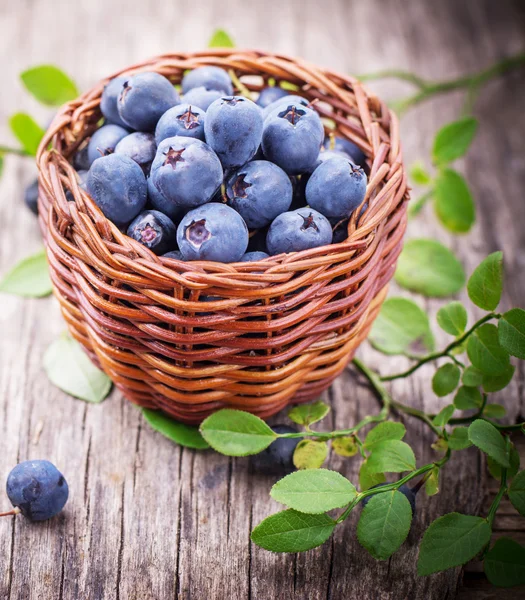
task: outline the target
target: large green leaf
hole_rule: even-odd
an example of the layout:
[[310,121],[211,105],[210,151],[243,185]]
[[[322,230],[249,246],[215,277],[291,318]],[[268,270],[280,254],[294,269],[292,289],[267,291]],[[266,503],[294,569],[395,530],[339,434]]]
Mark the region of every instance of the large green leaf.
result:
[[36,155],[40,142],[45,132],[30,115],[23,113],[16,113],[10,117],[9,122],[11,130],[22,146],[25,151],[33,156]]
[[328,445],[323,441],[317,441],[309,439],[304,439],[299,442],[294,451],[293,460],[294,466],[298,469],[317,469],[322,466],[328,455]]
[[402,441],[393,439],[395,440],[386,440],[374,445],[372,453],[367,460],[367,468],[370,473],[403,472],[414,470],[416,465],[413,451],[409,445]]
[[209,448],[209,444],[203,438],[198,429],[177,421],[169,417],[160,411],[148,409],[142,409],[145,419],[152,428],[171,440],[180,445],[195,449],[205,449]]
[[435,136],[432,154],[433,161],[436,165],[447,164],[463,156],[467,151],[475,135],[477,128],[477,120],[471,117],[466,117],[450,123],[441,128]]
[[467,283],[467,289],[469,297],[474,304],[486,311],[492,311],[496,309],[500,301],[503,287],[503,253],[499,251],[491,254],[484,259],[476,268],[470,277]]
[[[515,477],[519,470],[520,464],[520,456],[514,444],[510,442],[509,457],[510,468],[507,471],[507,481],[509,481]],[[487,459],[487,465],[490,473],[496,480],[501,481],[502,467],[495,460],[488,456]]]
[[401,422],[385,421],[380,423],[370,430],[366,436],[364,443],[364,447],[368,450],[372,450],[378,444],[386,440],[402,440],[406,433],[406,428]]
[[489,375],[485,374],[483,375],[482,384],[483,390],[488,393],[491,393],[499,391],[505,388],[509,384],[513,377],[515,372],[515,368],[513,365],[509,364],[505,370],[499,375]]
[[471,387],[478,387],[482,385],[483,381],[483,373],[474,367],[470,366],[464,370],[462,377],[462,382],[464,386]]
[[46,105],[51,106],[59,106],[77,97],[79,92],[74,82],[61,70],[53,65],[41,65],[29,69],[21,73],[21,79],[27,89],[37,100]]
[[468,186],[464,178],[457,172],[451,169],[444,169],[438,175],[436,179],[434,193],[436,214],[441,222],[446,228],[454,233],[464,233],[469,232],[476,220],[476,211],[474,202]]
[[463,334],[466,328],[468,320],[467,312],[463,304],[457,301],[453,301],[442,307],[438,310],[437,317],[437,321],[439,325],[443,330],[451,335],[456,336]]
[[509,354],[525,361],[525,311],[519,308],[514,308],[504,313],[499,321],[498,327],[499,339],[501,345]]
[[433,420],[433,424],[438,427],[444,427],[448,423],[452,416],[455,411],[455,407],[452,403],[442,408],[441,411],[435,416]]
[[359,482],[360,490],[364,491],[378,484],[385,482],[386,479],[384,473],[370,472],[368,464],[368,460],[364,460],[360,466],[359,475]]
[[437,396],[442,397],[447,395],[456,389],[459,383],[461,375],[459,367],[453,363],[448,363],[441,366],[435,373],[432,380],[432,389]]
[[487,323],[477,329],[469,338],[467,346],[467,353],[472,364],[476,368],[486,375],[501,375],[508,371],[510,363],[509,353],[501,346],[498,337],[498,331],[495,325]]
[[508,496],[512,504],[517,511],[523,516],[525,516],[525,471],[520,471],[514,478],[512,482],[508,492]]
[[0,292],[26,297],[42,297],[47,296],[52,293],[52,284],[49,276],[49,272],[45,249],[20,261],[12,270],[8,272],[0,282]]
[[465,449],[471,446],[472,444],[468,437],[468,428],[460,426],[453,429],[453,431],[449,434],[447,443],[449,447],[453,450],[460,450]]
[[468,434],[470,441],[502,466],[506,468],[510,467],[509,458],[509,454],[506,447],[505,440],[496,427],[486,421],[481,419],[477,419],[470,424]]
[[481,394],[478,388],[474,387],[461,386],[458,390],[454,398],[454,404],[458,410],[466,410],[475,409],[481,407],[483,399]]
[[222,48],[227,48],[234,47],[235,45],[231,37],[225,30],[221,29],[217,29],[212,35],[208,45],[209,48],[219,47]]
[[323,419],[330,411],[330,407],[325,403],[321,401],[318,401],[310,404],[304,404],[293,407],[288,413],[288,417],[297,424],[308,426],[313,424]]
[[498,539],[486,555],[484,561],[484,571],[489,581],[494,585],[500,587],[510,587],[525,584],[525,548],[515,541],[507,537],[503,537]]

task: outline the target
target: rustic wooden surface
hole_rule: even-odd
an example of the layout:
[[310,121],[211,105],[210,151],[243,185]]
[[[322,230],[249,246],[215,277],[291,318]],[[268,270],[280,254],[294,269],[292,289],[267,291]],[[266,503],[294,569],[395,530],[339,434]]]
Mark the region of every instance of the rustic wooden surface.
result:
[[[44,348],[64,329],[55,300],[26,300],[0,296],[0,482],[20,459],[45,457],[55,462],[68,478],[72,494],[65,513],[51,522],[33,526],[21,519],[0,519],[0,599],[227,599],[420,599],[517,597],[518,591],[504,592],[491,588],[479,573],[479,565],[469,565],[463,588],[460,569],[419,580],[415,574],[416,548],[423,529],[435,517],[452,509],[473,514],[484,505],[485,469],[474,449],[466,451],[446,469],[441,494],[431,499],[420,498],[416,523],[403,549],[388,562],[376,563],[361,549],[355,538],[355,517],[338,529],[332,541],[318,550],[295,556],[272,555],[249,544],[250,527],[278,508],[267,496],[273,480],[253,473],[248,460],[232,460],[211,452],[197,453],[180,449],[148,428],[137,409],[115,393],[101,406],[88,406],[51,387],[41,369]],[[431,78],[445,78],[477,70],[522,49],[525,14],[519,0],[462,2],[324,0],[247,2],[239,0],[175,2],[136,0],[21,0],[0,6],[0,52],[3,57],[0,93],[0,140],[10,140],[5,118],[17,110],[27,110],[45,122],[50,116],[25,95],[16,77],[24,67],[44,62],[58,63],[85,88],[107,73],[148,56],[172,50],[204,48],[212,30],[222,25],[234,35],[239,46],[257,46],[297,55],[344,72],[362,73],[390,67],[406,68]],[[507,280],[504,306],[523,305],[525,253],[523,198],[525,178],[523,102],[525,83],[523,72],[488,84],[475,108],[481,122],[480,132],[463,166],[470,181],[479,207],[479,223],[468,237],[452,239],[438,227],[429,211],[412,228],[411,235],[436,235],[454,246],[469,271],[486,253],[502,248],[505,253]],[[28,161],[9,157],[0,186],[0,272],[40,246],[36,222],[21,205],[21,188],[35,173]],[[462,93],[427,103],[403,119],[403,139],[407,163],[428,155],[434,130],[460,113]],[[376,399],[350,368],[325,395],[334,408],[328,426],[346,427],[376,410]],[[395,383],[392,391],[403,401],[432,410],[444,405],[429,393],[428,368],[409,381]],[[430,440],[420,423],[410,420],[408,437],[421,461],[431,458]],[[504,399],[512,420],[524,413],[523,370]],[[364,348],[361,355],[383,371],[402,368],[403,360],[387,360]],[[356,481],[357,462],[332,455],[328,464]],[[496,522],[499,530],[524,530],[507,505],[507,513]],[[374,87],[387,97],[410,91],[407,86],[386,82]],[[438,303],[425,303],[435,313]]]

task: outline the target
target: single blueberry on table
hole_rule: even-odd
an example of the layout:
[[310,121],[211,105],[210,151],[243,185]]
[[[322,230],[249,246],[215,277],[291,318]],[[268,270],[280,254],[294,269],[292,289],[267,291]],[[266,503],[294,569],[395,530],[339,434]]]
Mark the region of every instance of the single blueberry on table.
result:
[[[293,462],[293,456],[296,447],[302,438],[277,438],[270,446],[260,453],[251,457],[251,464],[254,471],[258,473],[270,475],[291,473],[295,468]],[[280,434],[285,433],[298,433],[296,428],[286,425],[275,425],[270,428],[275,432]]]
[[121,118],[118,112],[117,104],[118,98],[122,90],[124,84],[129,78],[125,76],[120,76],[109,81],[104,88],[101,98],[100,105],[100,109],[103,115],[108,122],[124,127],[128,127],[126,124]]
[[153,132],[159,119],[167,110],[180,103],[180,99],[177,91],[168,79],[156,72],[143,72],[128,78],[124,83],[117,102],[118,111],[121,118],[129,127],[139,131]]
[[66,480],[53,464],[46,460],[33,460],[23,462],[14,467],[7,478],[6,491],[13,506],[19,508],[23,515],[33,521],[41,521],[49,519],[58,514],[67,502],[69,492]]
[[176,136],[190,137],[199,139],[205,142],[204,130],[205,112],[197,106],[192,106],[185,103],[176,106],[170,109],[162,116],[157,124],[155,132],[155,140],[158,145],[164,139]]
[[263,119],[265,120],[270,114],[274,113],[276,109],[280,109],[284,106],[285,107],[291,104],[307,107],[311,101],[301,96],[295,95],[286,95],[286,96],[275,101],[263,108]]
[[184,260],[204,260],[228,263],[233,262],[239,262],[245,253],[248,245],[248,229],[242,217],[234,210],[226,205],[217,203],[209,203],[192,210],[186,214],[179,225],[177,232],[177,241]]
[[254,262],[258,261],[263,260],[269,257],[269,256],[266,252],[260,251],[252,251],[244,254],[241,259],[241,262]]
[[358,208],[365,198],[367,182],[366,176],[362,168],[350,162],[345,157],[335,157],[325,161],[316,168],[310,177],[306,186],[306,201],[310,206],[328,217],[349,217],[354,210]]
[[207,90],[215,90],[220,91],[225,95],[233,95],[233,89],[232,82],[229,75],[225,70],[215,66],[203,66],[192,70],[184,76],[181,83],[183,95],[195,88],[203,87]]
[[38,215],[38,191],[39,193],[38,184],[38,179],[35,179],[32,183],[25,188],[24,195],[24,201],[27,207],[36,215]]
[[[397,491],[401,492],[408,500],[411,506],[412,512],[413,517],[416,512],[416,495],[418,490],[411,488],[405,484],[402,484]],[[365,507],[373,496],[366,496],[361,502],[363,507]],[[373,489],[387,485],[390,485],[387,483],[383,483],[373,486],[369,489]]]
[[286,173],[276,165],[267,161],[262,160],[248,162],[229,177],[226,186],[226,192],[228,199],[228,204],[241,215],[249,228],[259,228],[269,224],[280,214],[288,210],[292,200],[292,185]]
[[268,231],[266,243],[270,255],[300,251],[330,244],[332,240],[332,228],[328,219],[315,210],[307,207],[280,214],[272,223]]
[[262,141],[262,147],[265,157],[279,166],[290,175],[295,175],[307,172],[314,167],[319,155],[319,151],[322,143],[324,132],[323,126],[319,116],[315,111],[297,104],[285,104],[275,111],[265,120]]
[[365,169],[367,168],[366,161],[366,157],[362,150],[354,143],[341,137],[335,136],[333,144],[330,136],[326,136],[323,144],[325,149],[343,152],[348,155],[355,164]]
[[194,138],[177,136],[163,140],[159,145],[151,169],[151,178],[153,184],[163,197],[170,208],[169,213],[160,206],[155,207],[168,214],[177,209],[189,209],[209,202],[220,187],[223,179],[223,170],[219,159],[213,150],[206,143]]
[[282,99],[284,97],[289,95],[289,92],[280,87],[276,86],[271,86],[263,88],[260,92],[256,102],[256,104],[262,108],[264,108],[277,101]]
[[249,99],[239,96],[225,96],[212,103],[206,112],[205,131],[206,141],[217,154],[222,164],[225,169],[237,168],[251,160],[256,153],[261,143],[263,124],[260,108]]
[[147,200],[147,186],[146,179],[142,170],[136,162],[126,156],[114,154],[97,158],[89,170],[87,181],[87,190],[105,216],[118,226],[125,226],[134,219],[143,209]]
[[183,98],[184,102],[192,106],[197,107],[205,111],[206,111],[213,102],[223,96],[225,92],[218,90],[208,90],[204,87],[196,87],[184,94]]
[[164,254],[176,246],[176,227],[172,220],[164,214],[155,210],[148,210],[141,213],[132,221],[127,230],[127,235],[131,237],[145,246],[158,255]]
[[153,134],[141,132],[134,132],[121,139],[115,149],[115,153],[127,156],[136,162],[142,169],[146,177],[149,173],[151,165],[156,153],[156,144]]
[[87,156],[88,158],[89,168],[93,163],[97,159],[101,156],[105,156],[114,152],[117,145],[122,139],[129,135],[130,131],[116,124],[102,125],[104,126],[94,132],[88,144]]

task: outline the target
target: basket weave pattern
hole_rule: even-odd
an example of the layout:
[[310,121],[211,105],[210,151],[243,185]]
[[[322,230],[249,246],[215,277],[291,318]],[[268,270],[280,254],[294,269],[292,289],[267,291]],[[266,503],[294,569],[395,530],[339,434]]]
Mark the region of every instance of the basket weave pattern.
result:
[[153,69],[178,84],[185,70],[204,65],[216,65],[233,70],[250,90],[258,90],[269,78],[288,81],[302,88],[298,93],[316,101],[315,110],[336,123],[336,133],[356,143],[367,155],[370,172],[366,198],[369,206],[357,222],[359,210],[351,218],[346,242],[250,263],[185,262],[157,257],[107,220],[87,194],[80,189],[70,158],[96,128],[100,119],[99,102],[105,81],[61,109],[42,142],[37,158],[39,170],[39,221],[44,236],[54,289],[70,331],[128,399],[144,407],[159,408],[182,421],[197,423],[220,407],[241,408],[267,418],[289,404],[314,399],[342,371],[368,333],[383,300],[399,254],[406,225],[407,184],[401,154],[397,119],[378,98],[365,91],[355,79],[320,69],[296,59],[254,51],[210,50],[201,53],[163,55],[126,70],[126,74]]

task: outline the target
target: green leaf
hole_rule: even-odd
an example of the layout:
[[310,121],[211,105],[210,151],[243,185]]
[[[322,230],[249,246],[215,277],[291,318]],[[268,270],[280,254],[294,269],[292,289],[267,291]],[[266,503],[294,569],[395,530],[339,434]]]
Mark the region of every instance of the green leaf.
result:
[[289,509],[270,516],[262,521],[252,532],[251,540],[260,547],[275,552],[295,553],[309,550],[321,545],[330,537],[336,525],[335,521],[325,514],[311,515]]
[[52,284],[49,276],[49,272],[45,249],[20,261],[12,270],[8,272],[0,282],[0,292],[26,297],[34,297],[38,298],[50,295],[52,292]]
[[483,382],[483,373],[474,367],[470,366],[464,370],[462,378],[462,382],[464,386],[471,387],[479,387]]
[[468,320],[467,311],[461,302],[453,301],[439,309],[437,316],[437,323],[443,330],[451,335],[456,336],[463,334],[466,328]]
[[525,471],[522,470],[515,476],[512,482],[508,491],[508,496],[512,504],[517,511],[523,516],[525,516]]
[[464,564],[473,558],[489,543],[491,535],[491,529],[486,520],[480,517],[468,516],[453,512],[436,519],[425,532],[420,548],[417,566],[417,571],[419,576],[427,575]]
[[53,65],[41,65],[22,72],[20,76],[23,83],[29,92],[40,102],[48,106],[59,106],[78,97],[79,92],[74,82],[61,70]]
[[510,363],[510,359],[506,350],[502,348],[499,342],[497,329],[495,325],[487,323],[478,328],[469,338],[467,346],[467,354],[472,364],[485,375],[501,375],[508,370]]
[[370,473],[401,472],[414,470],[416,467],[414,454],[410,446],[404,442],[399,440],[385,440],[375,445],[371,454],[367,460],[367,467]]
[[361,545],[377,560],[386,560],[403,544],[409,532],[412,518],[412,510],[408,499],[400,491],[394,490],[372,496],[362,511],[357,528],[357,536]]
[[226,31],[221,29],[218,29],[213,33],[208,45],[209,48],[219,47],[220,48],[231,48],[236,47],[230,35]]
[[289,411],[288,416],[293,422],[304,426],[308,426],[321,420],[330,412],[330,407],[325,403],[321,401],[318,401],[313,403],[300,405],[294,407]]
[[179,445],[199,450],[209,448],[209,444],[204,439],[197,428],[179,422],[169,417],[160,411],[148,409],[141,409],[145,419],[152,428]]
[[448,441],[448,445],[450,449],[455,450],[462,450],[467,448],[471,446],[472,444],[468,437],[468,428],[462,426],[454,428],[451,434],[449,434]]
[[350,481],[337,472],[325,469],[309,469],[291,473],[276,483],[272,488],[270,495],[274,500],[303,513],[318,514],[346,506],[356,497],[357,491]]
[[471,117],[467,117],[450,123],[440,129],[435,136],[432,154],[434,164],[438,165],[447,164],[465,155],[476,133],[478,123],[477,120]]
[[380,423],[369,431],[365,439],[364,445],[366,449],[371,450],[378,444],[386,440],[402,440],[406,433],[406,428],[401,422],[385,421]]
[[489,581],[494,585],[500,587],[510,587],[525,584],[525,548],[515,541],[507,537],[503,537],[498,539],[486,555],[484,561],[484,571]]
[[486,311],[492,311],[496,309],[500,301],[503,287],[503,253],[499,251],[491,254],[484,259],[476,268],[470,277],[467,284],[467,289],[470,300],[476,305]]
[[372,327],[369,340],[376,349],[386,354],[400,354],[408,350],[414,342],[425,337],[430,331],[430,326],[427,314],[414,302],[405,298],[393,297],[385,301]]
[[469,232],[476,220],[476,211],[474,202],[468,186],[464,178],[457,172],[451,169],[444,169],[438,175],[435,182],[434,196],[435,200],[435,210],[438,217],[442,224],[450,231],[454,233],[464,233]]
[[461,386],[458,390],[454,398],[454,404],[458,410],[466,410],[475,409],[481,407],[483,400],[482,396],[478,388],[472,387]]
[[386,481],[385,475],[382,473],[374,473],[370,472],[368,465],[368,461],[364,460],[360,467],[359,474],[359,482],[360,490],[364,491],[378,484],[383,483]]
[[430,175],[424,166],[422,162],[419,161],[414,163],[410,169],[410,175],[415,184],[425,186],[430,184],[432,179]]
[[506,411],[505,407],[499,404],[490,403],[485,406],[483,413],[483,416],[493,419],[501,419],[506,415]]
[[0,154],[0,177],[1,177],[3,172],[4,166],[4,158],[3,154]]
[[[520,464],[520,456],[514,444],[510,442],[509,459],[510,467],[507,471],[507,480],[511,480],[515,477],[519,470]],[[501,480],[502,468],[498,463],[489,456],[487,459],[487,463],[488,469],[490,473],[495,479],[499,481]]]
[[297,469],[316,469],[320,468],[326,459],[328,454],[328,447],[326,442],[319,441],[315,441],[308,439],[303,440],[296,446],[293,457],[293,463]]
[[501,390],[508,386],[513,377],[515,372],[515,367],[512,365],[510,363],[503,373],[499,375],[483,375],[482,384],[483,388],[485,392],[490,393],[496,392]]
[[499,340],[502,347],[510,354],[520,359],[525,360],[525,311],[519,308],[515,308],[504,313],[499,321],[498,328]]
[[335,453],[340,456],[346,457],[350,457],[355,456],[358,452],[358,446],[354,437],[341,437],[333,439],[332,444],[332,448]]
[[446,406],[435,416],[433,420],[433,424],[437,427],[444,427],[448,423],[452,416],[455,410],[454,403]]
[[468,434],[470,441],[486,454],[491,457],[502,466],[506,468],[510,467],[509,459],[509,455],[507,451],[505,441],[503,437],[493,425],[481,419],[477,419],[470,424]]
[[452,363],[447,363],[439,368],[435,373],[432,380],[432,388],[435,394],[440,397],[445,396],[455,390],[459,383],[461,373],[459,367]]
[[439,467],[434,467],[429,473],[425,481],[425,491],[428,496],[436,495],[439,491],[439,474],[440,470]]
[[94,365],[77,341],[65,333],[48,347],[43,358],[43,366],[50,381],[67,394],[88,402],[101,403],[111,391],[112,383],[108,376]]
[[200,427],[200,432],[208,444],[217,451],[223,454],[231,456],[244,456],[259,453],[270,445],[277,437],[274,431],[259,417],[243,411],[231,409],[221,409],[204,420]]
[[452,252],[436,240],[428,239],[413,239],[406,242],[398,262],[395,278],[399,285],[405,288],[430,297],[445,297],[459,292],[465,284],[465,274],[461,264]]
[[22,146],[25,151],[34,156],[38,149],[41,140],[45,132],[34,120],[30,115],[23,113],[16,113],[10,117],[9,122],[11,130]]

